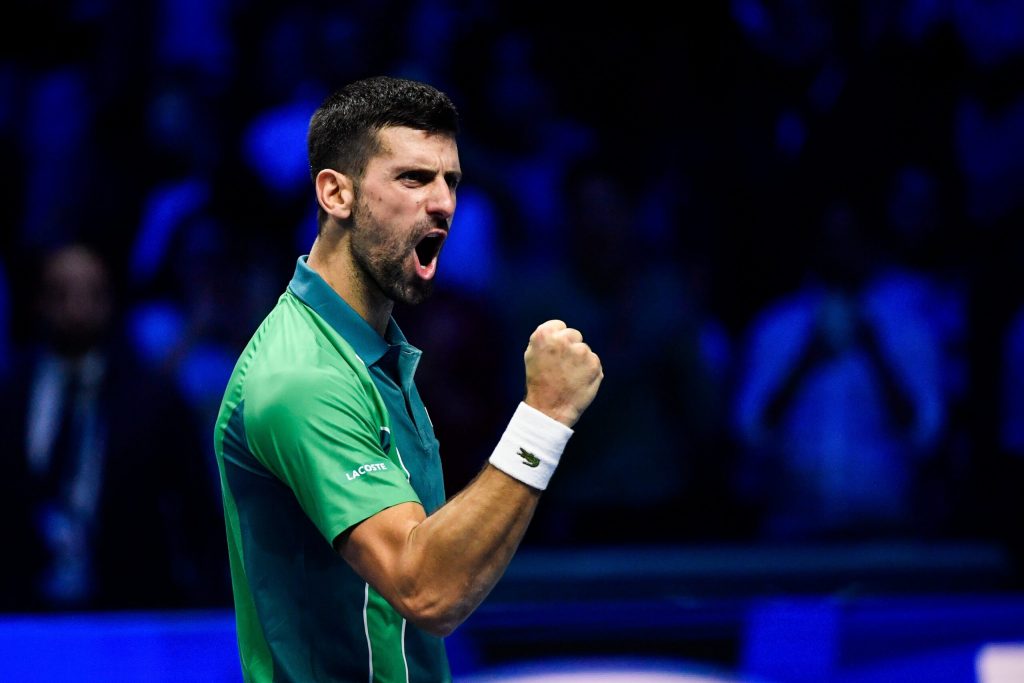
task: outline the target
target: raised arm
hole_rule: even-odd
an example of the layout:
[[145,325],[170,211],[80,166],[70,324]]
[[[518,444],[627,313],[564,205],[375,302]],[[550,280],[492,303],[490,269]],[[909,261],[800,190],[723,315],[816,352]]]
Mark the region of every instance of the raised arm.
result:
[[[386,509],[349,529],[335,540],[336,549],[368,583],[412,623],[435,635],[447,635],[466,619],[491,591],[506,569],[533,516],[547,478],[542,473],[552,471],[571,429],[595,396],[603,376],[600,360],[583,341],[581,333],[558,320],[545,322],[533,332],[525,354],[526,396],[490,461],[470,484],[429,517],[417,503],[403,503]],[[517,472],[507,464],[515,457],[521,457],[529,484],[505,472]],[[520,438],[528,448],[517,447]]]

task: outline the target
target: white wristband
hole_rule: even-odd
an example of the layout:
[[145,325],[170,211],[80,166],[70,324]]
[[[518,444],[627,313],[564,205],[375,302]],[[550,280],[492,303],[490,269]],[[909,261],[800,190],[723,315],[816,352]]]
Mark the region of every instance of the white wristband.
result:
[[521,401],[489,460],[490,464],[514,478],[536,489],[545,490],[557,466],[565,446],[574,431],[569,427],[528,405]]

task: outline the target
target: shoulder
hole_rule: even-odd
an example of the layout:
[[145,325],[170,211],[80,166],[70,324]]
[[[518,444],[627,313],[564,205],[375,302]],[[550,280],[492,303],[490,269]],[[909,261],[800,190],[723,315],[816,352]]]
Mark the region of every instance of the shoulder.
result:
[[313,340],[306,340],[306,344],[274,356],[257,354],[243,381],[241,397],[244,402],[247,427],[256,425],[284,427],[291,431],[348,420],[374,422],[380,419],[377,403],[374,399],[372,381],[357,357],[341,355],[332,348],[319,345]]
[[228,393],[245,403],[245,417],[247,428],[268,420],[274,423],[297,421],[307,425],[311,417],[323,415],[336,417],[338,412],[355,414],[366,413],[369,420],[376,403],[373,398],[372,381],[363,363],[346,342],[328,336],[311,311],[286,292],[257,329],[241,354],[229,383]]
[[247,414],[276,407],[286,407],[299,413],[356,398],[362,393],[363,386],[355,369],[336,359],[325,358],[319,363],[296,363],[292,365],[278,365],[254,368],[246,380],[244,397],[247,407]]

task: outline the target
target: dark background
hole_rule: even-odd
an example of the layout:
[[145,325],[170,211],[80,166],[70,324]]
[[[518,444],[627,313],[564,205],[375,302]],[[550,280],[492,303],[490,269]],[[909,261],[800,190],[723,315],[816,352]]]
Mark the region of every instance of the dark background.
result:
[[[13,373],[19,352],[40,336],[34,306],[40,260],[63,243],[86,241],[105,257],[114,276],[118,334],[186,397],[203,453],[190,454],[206,465],[217,500],[211,426],[233,362],[313,241],[315,202],[304,157],[305,126],[321,98],[350,79],[382,73],[424,79],[450,93],[463,118],[460,152],[465,179],[434,299],[394,315],[412,343],[425,350],[417,380],[442,444],[449,493],[459,490],[483,464],[522,393],[522,352],[532,328],[551,317],[579,328],[605,363],[606,383],[581,421],[524,542],[524,552],[635,550],[639,575],[666,561],[642,552],[748,552],[716,555],[706,575],[659,579],[722,595],[868,590],[908,594],[920,589],[1010,591],[1019,589],[1024,439],[1024,242],[1024,2],[971,0],[823,2],[768,0],[576,8],[537,2],[163,2],[14,0],[0,29],[0,304],[0,366]],[[865,571],[850,548],[887,548],[877,566]],[[766,572],[760,558],[790,558],[798,571]],[[716,567],[743,567],[741,587],[724,580]],[[820,571],[802,571],[830,553],[837,560]]]

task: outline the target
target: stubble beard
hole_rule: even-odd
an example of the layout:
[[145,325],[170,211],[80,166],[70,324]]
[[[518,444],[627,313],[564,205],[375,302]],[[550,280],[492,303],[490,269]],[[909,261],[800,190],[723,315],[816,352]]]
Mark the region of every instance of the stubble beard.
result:
[[354,261],[371,288],[375,288],[389,300],[406,305],[417,305],[427,299],[433,292],[433,281],[407,276],[405,264],[416,244],[416,239],[421,231],[414,228],[408,240],[384,237],[388,233],[373,216],[371,211],[360,202],[356,204],[352,217],[352,252]]

